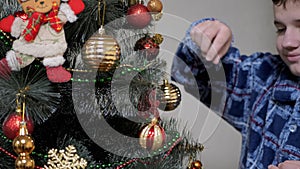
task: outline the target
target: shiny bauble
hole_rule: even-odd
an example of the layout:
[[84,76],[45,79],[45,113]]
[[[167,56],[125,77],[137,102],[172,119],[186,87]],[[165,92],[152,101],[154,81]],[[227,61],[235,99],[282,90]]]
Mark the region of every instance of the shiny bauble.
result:
[[129,7],[137,4],[138,2],[138,0],[128,0],[128,5]]
[[179,88],[175,85],[171,83],[170,83],[166,80],[163,81],[165,82],[161,85],[160,86],[160,90],[158,90],[158,95],[157,97],[160,102],[159,109],[162,110],[167,111],[171,111],[177,108],[181,101],[181,93]]
[[162,35],[157,33],[152,37],[152,38],[157,45],[160,45],[163,41],[164,39]]
[[195,162],[194,160],[191,164],[191,165],[190,169],[202,169],[202,165],[201,161],[197,160]]
[[15,162],[15,169],[34,169],[35,167],[35,163],[33,159],[28,155],[24,155],[26,156],[18,156]]
[[158,21],[163,17],[163,13],[161,12],[159,13],[154,13],[152,14],[153,18],[153,20]]
[[27,155],[28,155],[33,151],[35,147],[33,139],[28,135],[20,135],[18,136],[14,139],[12,144],[13,146],[14,151],[18,154],[23,153]]
[[150,0],[147,4],[147,9],[151,12],[156,13],[160,13],[162,11],[163,7],[163,5],[161,1],[159,0]]
[[133,26],[135,28],[141,29],[145,27],[150,23],[152,18],[147,7],[141,4],[137,4],[132,6],[128,8],[126,19],[129,25]]
[[146,34],[145,36],[138,40],[137,41],[135,44],[134,49],[135,51],[139,51],[140,53],[139,55],[145,58],[149,61],[150,61],[156,58],[159,53],[159,50],[160,48],[158,43],[156,43],[155,39]]
[[[7,138],[12,140],[17,136],[19,135],[20,123],[22,121],[22,117],[16,113],[12,113],[5,119],[2,126],[2,130],[4,134]],[[32,133],[34,128],[34,124],[32,120],[33,119],[28,118],[24,121],[26,121],[26,124],[29,135],[30,134]]]
[[82,59],[85,65],[90,69],[102,72],[107,72],[116,68],[117,65],[119,64],[121,52],[118,42],[111,36],[105,34],[104,30],[99,29],[99,31],[93,34],[85,43],[82,49]]
[[148,150],[154,151],[162,147],[166,139],[166,135],[164,129],[158,124],[158,120],[159,119],[155,118],[151,121],[151,123],[143,127],[143,128],[140,133],[139,138],[139,142],[141,146],[142,147]]

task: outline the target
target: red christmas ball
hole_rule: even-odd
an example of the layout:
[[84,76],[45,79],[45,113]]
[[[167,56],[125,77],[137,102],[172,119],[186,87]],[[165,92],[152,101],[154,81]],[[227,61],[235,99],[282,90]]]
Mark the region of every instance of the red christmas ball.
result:
[[154,151],[162,147],[166,139],[166,135],[164,130],[161,126],[157,124],[157,120],[158,119],[154,118],[151,123],[143,127],[139,136],[139,142],[141,146],[142,147],[148,150],[150,150]]
[[134,47],[135,52],[136,51],[140,51],[143,56],[149,61],[150,61],[156,58],[156,57],[159,53],[159,48],[160,48],[158,44],[157,44],[153,38],[148,35],[144,35],[146,36],[142,38],[137,41]]
[[151,21],[151,16],[147,7],[141,4],[137,4],[130,7],[127,12],[127,16],[126,18],[128,23],[134,27],[140,29],[146,27]]
[[[15,113],[11,113],[4,121],[2,127],[3,132],[6,137],[12,140],[17,136],[19,135],[20,123],[22,121],[22,117],[19,115]],[[24,121],[26,121],[26,125],[28,130],[28,132],[30,135],[33,131],[34,127],[33,121],[29,118]]]

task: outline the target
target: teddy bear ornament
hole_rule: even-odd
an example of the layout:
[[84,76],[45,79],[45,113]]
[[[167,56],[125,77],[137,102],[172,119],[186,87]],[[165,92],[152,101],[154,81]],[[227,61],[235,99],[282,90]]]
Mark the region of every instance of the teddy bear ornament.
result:
[[27,66],[37,59],[41,60],[46,69],[47,76],[50,81],[56,83],[60,83],[69,81],[71,77],[71,73],[64,69],[62,65],[64,64],[65,60],[63,55],[67,48],[63,27],[66,22],[75,22],[77,18],[76,14],[80,13],[84,8],[84,3],[80,0],[56,0],[18,0],[23,10],[27,17],[19,17],[19,15],[11,15],[5,18],[0,21],[0,29],[4,31],[10,32],[11,35],[16,38],[12,46],[12,50],[8,51],[5,58],[1,60],[1,64],[5,65],[14,71],[18,71],[22,68]]

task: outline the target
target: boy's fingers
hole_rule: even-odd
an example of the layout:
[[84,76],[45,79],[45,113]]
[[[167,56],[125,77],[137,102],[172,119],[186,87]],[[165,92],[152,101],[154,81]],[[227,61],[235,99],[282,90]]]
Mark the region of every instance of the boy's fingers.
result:
[[299,162],[293,161],[287,161],[283,162],[278,165],[279,169],[300,169],[300,165]]
[[279,169],[279,168],[273,165],[269,165],[268,168],[269,169]]
[[202,23],[201,23],[197,25],[191,30],[191,31],[190,35],[193,41],[198,45],[200,45],[202,40],[202,35],[203,31],[206,27],[206,24]]
[[232,33],[221,30],[220,31],[218,35],[214,40],[213,43],[210,48],[207,54],[208,59],[206,60],[213,60],[213,63],[217,64],[222,57],[226,54],[230,46],[231,42],[231,34]]
[[220,26],[216,25],[215,21],[207,21],[202,23],[201,23],[194,27],[191,33],[192,40],[196,42],[196,44],[200,47],[201,51],[202,52],[207,53],[212,43],[212,41],[215,37],[218,31],[219,27]]
[[300,166],[300,161],[290,160],[288,160],[283,163],[286,163],[298,165]]
[[224,24],[218,21],[205,21],[207,22],[200,23],[194,27],[191,31],[191,37],[192,39],[200,48],[202,56],[208,61],[211,61],[216,64],[219,62],[220,58],[224,56],[230,46],[231,42],[232,34],[230,28],[228,27]]
[[213,26],[213,23],[208,23],[209,28],[208,26],[207,28],[203,30],[202,41],[201,45],[200,43],[200,48],[202,52],[207,54],[207,55],[209,54],[209,50],[210,50],[214,42],[213,42],[216,37],[217,35],[218,37],[219,27],[215,26]]
[[205,22],[203,23],[201,23],[196,26],[191,32],[191,37],[194,42],[200,47],[201,51],[201,52],[206,53],[207,53],[209,46],[210,48],[211,43],[210,39],[209,41],[207,35],[205,33],[207,29],[211,29],[209,28],[208,28],[210,24]]

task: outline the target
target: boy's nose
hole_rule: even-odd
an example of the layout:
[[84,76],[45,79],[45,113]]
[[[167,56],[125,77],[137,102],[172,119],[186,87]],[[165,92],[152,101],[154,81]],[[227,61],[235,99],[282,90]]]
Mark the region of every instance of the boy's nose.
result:
[[282,43],[282,46],[285,48],[295,48],[299,47],[300,43],[300,37],[299,39],[300,34],[298,32],[298,34],[294,31],[287,30],[284,35]]

